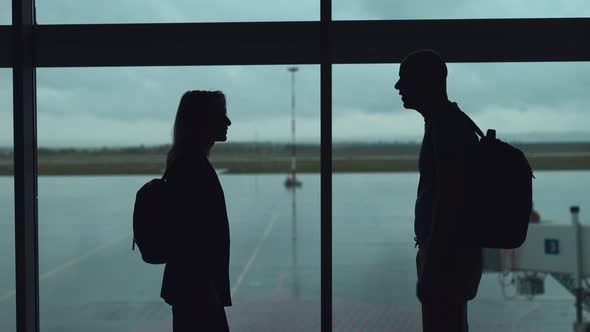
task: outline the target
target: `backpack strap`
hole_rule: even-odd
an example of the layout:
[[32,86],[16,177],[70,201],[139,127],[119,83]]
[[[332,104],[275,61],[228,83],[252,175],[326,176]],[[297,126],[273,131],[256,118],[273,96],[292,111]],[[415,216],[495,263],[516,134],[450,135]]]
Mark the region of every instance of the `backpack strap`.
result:
[[459,109],[460,112],[468,119],[471,124],[473,129],[482,139],[486,137],[487,136],[483,134],[483,132],[471,118],[465,113],[461,110]]

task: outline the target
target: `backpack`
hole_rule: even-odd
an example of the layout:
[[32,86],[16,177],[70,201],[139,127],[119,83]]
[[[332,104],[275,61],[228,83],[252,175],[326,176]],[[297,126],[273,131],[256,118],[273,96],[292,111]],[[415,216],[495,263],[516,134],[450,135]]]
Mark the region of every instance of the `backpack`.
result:
[[133,241],[132,250],[134,250],[136,243],[144,261],[151,264],[163,264],[167,262],[169,248],[171,243],[169,225],[167,225],[167,221],[170,217],[171,208],[166,177],[165,173],[162,178],[156,178],[146,183],[137,191],[133,214]]
[[469,205],[473,218],[468,227],[470,237],[474,244],[484,248],[512,249],[520,247],[525,242],[532,209],[532,186],[533,172],[526,157],[522,151],[496,138],[496,133],[495,129],[489,129],[485,136],[476,124],[465,114],[480,138],[475,173],[472,185],[472,192],[469,196]]

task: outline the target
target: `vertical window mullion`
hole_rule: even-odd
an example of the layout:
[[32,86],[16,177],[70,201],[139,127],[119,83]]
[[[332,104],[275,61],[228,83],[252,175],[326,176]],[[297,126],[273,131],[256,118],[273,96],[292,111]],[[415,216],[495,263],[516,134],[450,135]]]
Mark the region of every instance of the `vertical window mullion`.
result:
[[33,58],[33,27],[35,23],[34,0],[13,0],[13,10],[14,54],[13,58],[14,146],[15,239],[16,299],[17,332],[39,332],[39,288],[38,255],[37,187],[36,132],[36,71]]
[[332,52],[331,43],[332,11],[331,0],[321,0],[321,20],[320,25],[321,29],[320,50],[321,62],[320,66],[321,74],[321,332],[332,332],[332,216]]

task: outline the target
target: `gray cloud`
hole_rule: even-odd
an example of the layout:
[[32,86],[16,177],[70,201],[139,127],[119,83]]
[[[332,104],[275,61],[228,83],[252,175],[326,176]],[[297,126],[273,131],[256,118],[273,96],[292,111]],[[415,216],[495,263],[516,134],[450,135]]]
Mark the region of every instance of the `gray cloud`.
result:
[[[91,1],[56,0],[38,0],[36,4],[38,22],[45,24],[72,24],[89,23],[208,22],[267,21],[298,21],[319,20],[320,10],[320,0],[261,0],[251,1],[229,0],[210,1],[206,0],[179,0],[171,1],[149,0],[113,0]],[[386,0],[333,0],[333,18],[339,20],[394,19],[442,19],[465,18],[513,18],[560,17],[590,17],[590,7],[585,0],[570,0],[566,2],[551,0],[523,1],[503,0],[491,1],[481,0],[455,0],[451,1],[419,0],[390,1]],[[0,0],[0,24],[11,24],[11,2],[7,0]]]
[[400,1],[370,0],[359,1],[355,0],[335,0],[333,5],[334,11],[334,19],[345,20],[400,19],[451,19],[486,18],[535,18],[558,17],[577,17],[590,16],[590,9],[586,0],[570,0],[566,3],[552,0],[523,1],[503,0],[490,1],[482,0],[459,0],[447,1],[425,0]]
[[101,23],[137,23],[156,22],[160,23],[183,22],[228,22],[251,21],[286,21],[319,20],[319,0],[301,0],[297,1],[283,0],[258,0],[254,1],[224,0],[213,1],[205,0],[178,0],[172,1],[150,0],[113,0],[91,1],[56,0],[37,0],[37,14],[38,22],[46,24]]
[[[174,114],[180,97],[184,91],[196,89],[209,90],[221,90],[226,93],[230,112],[239,119],[259,119],[265,117],[281,116],[290,114],[290,77],[286,66],[233,66],[217,67],[206,67],[80,68],[38,69],[38,77],[39,111],[51,113],[74,113],[87,112],[118,120],[133,121],[139,117],[158,120],[169,120]],[[296,75],[297,92],[301,95],[297,102],[298,114],[305,116],[314,115],[319,117],[319,66],[299,66],[300,70]]]
[[[290,75],[284,66],[222,66],[218,67],[76,68],[38,69],[39,145],[99,145],[119,143],[116,145],[167,143],[170,139],[170,130],[179,99],[183,92],[190,89],[224,90],[228,99],[228,113],[234,122],[230,131],[230,140],[263,140],[286,141],[290,140]],[[548,139],[570,138],[589,139],[590,135],[584,120],[590,109],[590,98],[586,92],[590,86],[590,63],[536,63],[458,64],[449,64],[449,97],[457,102],[485,128],[494,127],[509,137],[539,139],[545,133]],[[399,65],[334,65],[333,94],[334,140],[418,140],[422,134],[421,119],[414,111],[402,109],[398,94],[393,88]],[[300,66],[300,71],[296,74],[298,137],[301,141],[319,141],[320,95],[319,66]],[[10,71],[6,69],[3,81],[7,85]]]
[[[45,137],[41,134],[46,126],[58,126],[59,121],[65,122],[59,135],[63,135],[70,131],[80,133],[95,131],[103,125],[105,134],[116,131],[118,136],[125,137],[120,131],[130,131],[127,142],[136,142],[138,137],[130,133],[141,131],[136,127],[142,125],[157,129],[145,131],[148,136],[144,139],[151,144],[157,141],[164,143],[169,141],[169,131],[162,128],[171,128],[178,102],[183,92],[191,89],[223,90],[228,98],[228,114],[234,123],[230,131],[237,133],[236,139],[251,140],[258,136],[262,140],[287,140],[290,136],[290,107],[291,81],[287,66],[225,66],[221,67],[72,68],[38,69],[38,110],[40,117],[38,122],[40,143],[43,137],[48,144],[66,141],[55,136]],[[299,66],[300,70],[296,75],[297,96],[297,117],[303,121],[319,122],[319,66]],[[304,135],[309,140],[319,136],[315,127]],[[96,141],[88,135],[70,134],[84,141]],[[87,127],[89,131],[80,131],[78,127]],[[122,145],[127,141],[121,138]],[[71,120],[78,119],[78,123]]]

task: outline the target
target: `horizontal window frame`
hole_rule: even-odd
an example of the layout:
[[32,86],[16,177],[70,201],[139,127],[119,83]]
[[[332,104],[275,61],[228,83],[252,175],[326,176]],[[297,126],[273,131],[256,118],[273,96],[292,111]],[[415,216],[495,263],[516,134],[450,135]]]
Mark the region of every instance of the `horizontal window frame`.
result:
[[[33,30],[35,67],[165,66],[224,65],[321,64],[320,46],[320,22],[255,22],[251,23],[187,23],[60,25],[36,25]],[[399,63],[408,52],[421,48],[433,48],[442,53],[448,62],[505,62],[590,61],[590,45],[587,41],[590,28],[590,18],[566,18],[562,19],[504,19],[337,21],[330,23],[333,64],[378,63]],[[0,67],[8,68],[14,65],[12,45],[14,31],[11,26],[0,26]]]

